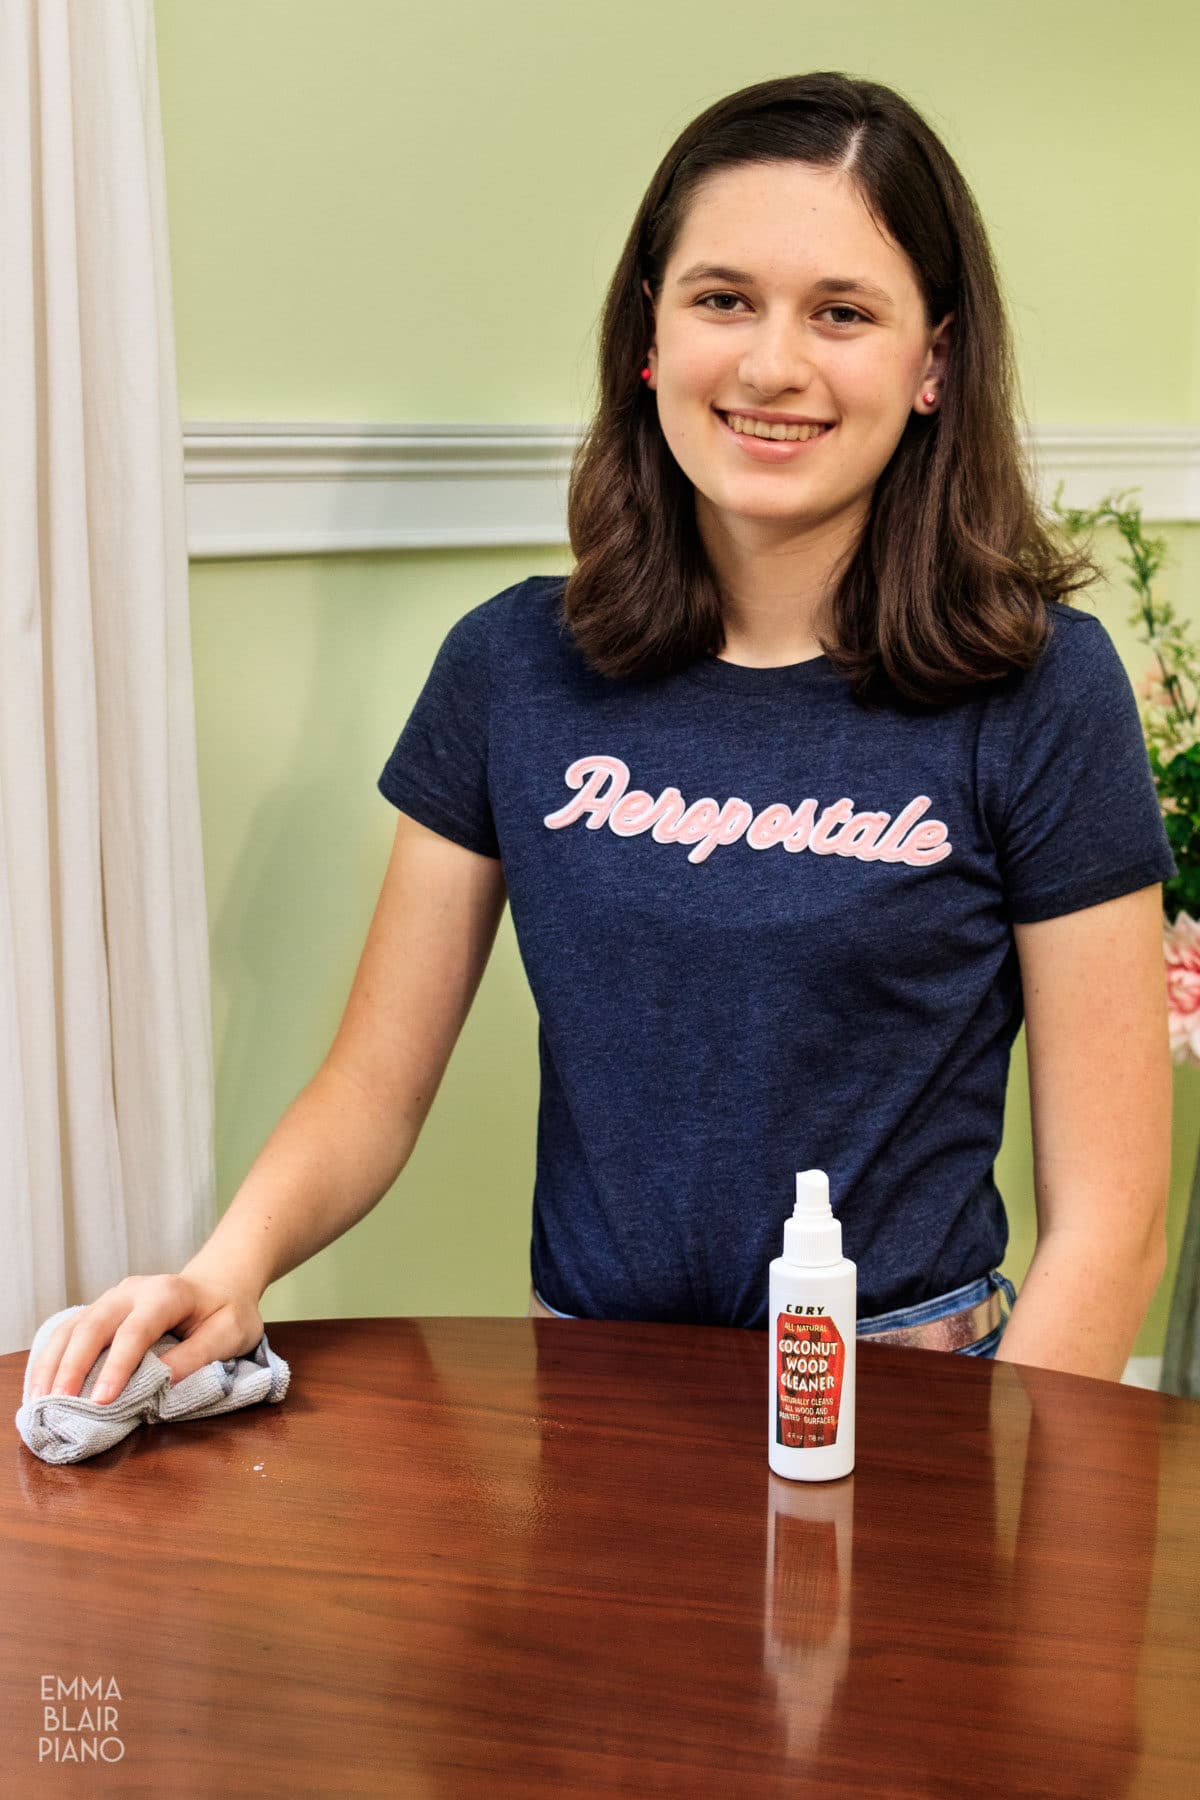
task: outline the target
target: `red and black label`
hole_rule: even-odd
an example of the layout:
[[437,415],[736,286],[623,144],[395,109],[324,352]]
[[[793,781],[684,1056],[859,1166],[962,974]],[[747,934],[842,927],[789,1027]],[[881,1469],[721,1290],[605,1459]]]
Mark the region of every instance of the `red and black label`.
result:
[[784,1447],[811,1448],[833,1445],[837,1441],[845,1363],[845,1343],[832,1318],[780,1312],[777,1317],[776,1342],[776,1443]]

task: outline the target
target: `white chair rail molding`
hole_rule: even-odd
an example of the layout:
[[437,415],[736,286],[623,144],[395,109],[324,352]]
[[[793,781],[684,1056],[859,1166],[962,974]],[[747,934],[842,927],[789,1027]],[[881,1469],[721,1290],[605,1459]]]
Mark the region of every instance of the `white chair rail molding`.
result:
[[[189,556],[196,559],[328,554],[414,549],[567,544],[565,488],[581,428],[554,424],[409,424],[186,422],[184,437]],[[1062,479],[1064,504],[1083,508],[1114,488],[1139,487],[1145,521],[1200,522],[1200,428],[1192,426],[1044,428],[1025,441],[1047,507]]]

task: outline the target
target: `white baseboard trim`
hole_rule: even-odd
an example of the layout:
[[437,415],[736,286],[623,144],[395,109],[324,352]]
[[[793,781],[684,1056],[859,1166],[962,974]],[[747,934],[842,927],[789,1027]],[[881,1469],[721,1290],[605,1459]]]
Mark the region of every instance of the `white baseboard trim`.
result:
[[[422,549],[568,546],[565,490],[581,427],[543,424],[383,424],[268,422],[187,422],[183,430],[189,556],[195,559],[322,555]],[[1193,426],[1108,428],[1046,428],[1025,442],[1030,468],[1047,510],[1061,479],[1064,504],[1084,509],[1117,490],[1136,488],[1144,522],[1200,522],[1200,428]]]
[[1122,1379],[1122,1384],[1158,1390],[1161,1373],[1162,1356],[1142,1356],[1129,1358]]

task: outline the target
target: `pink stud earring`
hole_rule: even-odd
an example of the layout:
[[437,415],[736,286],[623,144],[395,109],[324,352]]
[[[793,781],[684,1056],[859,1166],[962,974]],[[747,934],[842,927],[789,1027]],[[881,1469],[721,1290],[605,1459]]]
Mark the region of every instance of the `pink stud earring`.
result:
[[935,393],[933,391],[924,393],[923,398],[927,404],[933,404],[936,397]]
[[640,370],[641,378],[644,380],[649,380],[651,371],[648,365]]

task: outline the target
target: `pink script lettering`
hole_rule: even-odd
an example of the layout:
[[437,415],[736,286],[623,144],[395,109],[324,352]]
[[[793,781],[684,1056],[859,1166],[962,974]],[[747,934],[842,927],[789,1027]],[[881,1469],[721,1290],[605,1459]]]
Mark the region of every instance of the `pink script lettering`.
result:
[[807,797],[796,807],[774,802],[757,811],[746,801],[734,796],[722,804],[708,796],[687,804],[678,788],[669,786],[656,798],[644,790],[628,790],[630,770],[620,758],[598,754],[577,758],[565,771],[565,781],[577,796],[543,819],[547,829],[560,829],[583,819],[587,829],[596,830],[606,825],[618,836],[630,837],[649,831],[656,843],[689,843],[688,862],[701,863],[719,846],[731,844],[744,836],[749,848],[762,851],[780,843],[789,854],[808,849],[815,854],[924,866],[939,862],[953,851],[945,824],[933,818],[917,824],[932,803],[929,795],[916,795],[894,819],[886,812],[856,812],[852,798],[842,797],[818,813],[818,801]]

